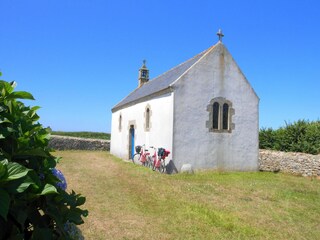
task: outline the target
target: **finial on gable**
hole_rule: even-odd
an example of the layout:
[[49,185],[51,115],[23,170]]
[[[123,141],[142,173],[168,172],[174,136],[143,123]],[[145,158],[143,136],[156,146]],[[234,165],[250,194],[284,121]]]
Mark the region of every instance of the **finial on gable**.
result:
[[217,34],[219,38],[219,42],[222,42],[222,37],[224,37],[224,34],[223,34],[221,29],[219,29],[219,32],[218,30]]

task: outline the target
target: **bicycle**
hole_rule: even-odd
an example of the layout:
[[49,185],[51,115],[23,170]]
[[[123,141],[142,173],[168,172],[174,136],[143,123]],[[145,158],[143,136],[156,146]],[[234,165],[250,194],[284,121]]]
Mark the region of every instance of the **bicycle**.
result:
[[155,163],[157,158],[157,149],[155,147],[151,146],[150,145],[150,149],[153,149],[154,151],[155,152],[151,155],[150,153],[147,157],[147,164],[150,169],[154,170]]
[[132,162],[135,164],[139,162],[141,162],[141,165],[146,166],[147,166],[147,158],[149,157],[150,153],[149,154],[148,149],[145,148],[145,145],[139,146],[141,145],[137,145],[135,148],[136,153],[134,154],[132,158]]
[[[158,148],[158,151],[156,151],[155,152],[154,156],[153,154],[154,160],[154,170],[158,170],[161,173],[165,173],[166,171],[166,169],[165,158],[169,156],[170,153],[171,152],[163,148]],[[157,152],[157,154],[155,153]]]
[[142,147],[143,146],[138,145],[136,146],[135,147],[135,153],[132,157],[131,159],[133,163],[134,165],[137,158],[138,161],[139,159],[140,161],[141,153],[140,155]]

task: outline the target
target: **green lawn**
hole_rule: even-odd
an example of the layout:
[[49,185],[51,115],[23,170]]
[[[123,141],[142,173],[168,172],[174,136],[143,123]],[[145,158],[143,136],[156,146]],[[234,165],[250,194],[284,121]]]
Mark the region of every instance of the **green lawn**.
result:
[[89,214],[81,228],[86,239],[254,239],[320,239],[320,181],[306,178],[274,173],[228,173],[207,171],[189,175],[182,174],[164,175],[116,158],[105,152],[73,151],[61,151],[54,154],[63,157],[58,166],[67,178],[69,191],[73,189],[87,197],[85,208],[89,209]]

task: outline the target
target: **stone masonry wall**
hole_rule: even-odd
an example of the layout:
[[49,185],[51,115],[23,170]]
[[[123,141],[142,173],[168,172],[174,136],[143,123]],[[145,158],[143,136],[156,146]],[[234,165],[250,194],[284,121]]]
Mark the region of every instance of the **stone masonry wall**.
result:
[[69,137],[62,136],[52,135],[50,140],[49,143],[49,147],[56,150],[104,150],[109,151],[110,149],[110,141],[106,140],[94,139],[83,138]]
[[320,176],[320,155],[314,155],[302,153],[290,152],[283,152],[268,150],[260,150],[259,159],[259,167],[260,171],[265,171],[282,172],[305,176]]
[[[320,176],[320,155],[314,155],[302,153],[288,152],[283,152],[268,150],[260,149],[259,154],[259,170],[262,171],[281,172],[305,176]],[[55,135],[50,137],[49,146],[50,147],[56,150],[101,150],[110,151],[110,141],[106,140],[78,138],[74,137],[57,136]]]

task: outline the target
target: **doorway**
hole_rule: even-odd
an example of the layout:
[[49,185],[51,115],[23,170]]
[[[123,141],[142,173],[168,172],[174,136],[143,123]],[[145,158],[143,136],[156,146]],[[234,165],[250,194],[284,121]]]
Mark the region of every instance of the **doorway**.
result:
[[135,143],[134,145],[135,139],[135,132],[134,125],[130,125],[129,134],[129,159],[132,159],[135,153]]

